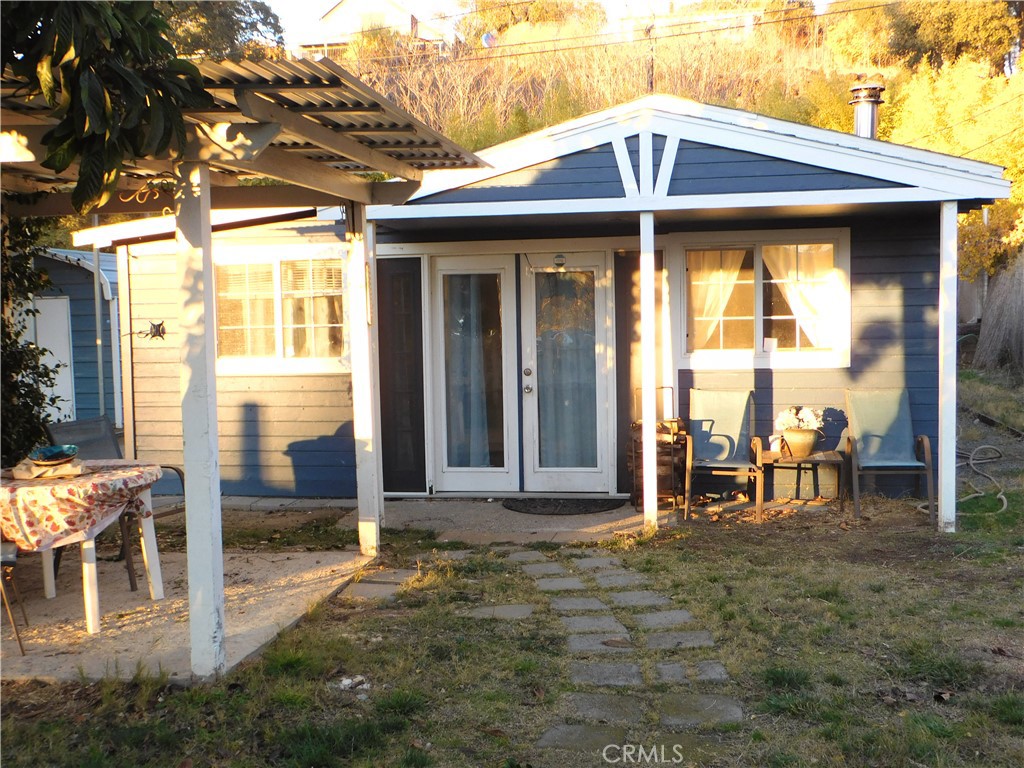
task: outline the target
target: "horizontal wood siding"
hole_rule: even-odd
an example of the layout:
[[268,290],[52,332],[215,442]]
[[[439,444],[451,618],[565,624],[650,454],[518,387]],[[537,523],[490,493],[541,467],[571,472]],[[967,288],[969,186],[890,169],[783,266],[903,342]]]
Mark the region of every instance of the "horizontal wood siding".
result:
[[[352,418],[351,376],[340,375],[218,377],[218,425],[220,441],[221,486],[223,494],[313,497],[355,497],[355,463]],[[166,339],[131,337],[136,456],[159,463],[180,464],[182,460],[179,351],[181,337],[177,324],[177,276],[175,255],[129,258],[132,303],[130,328],[122,332],[148,330],[150,322],[165,321]]]
[[[72,353],[73,357],[76,418],[94,418],[100,416],[93,272],[54,259],[40,259],[40,266],[45,268],[53,283],[51,288],[43,292],[42,296],[67,296],[69,301]],[[101,292],[101,329],[103,349],[104,391],[105,411],[115,422],[114,388],[110,328],[110,305]]]
[[406,206],[474,202],[494,202],[535,200],[610,198],[623,197],[625,193],[612,145],[607,144],[571,154],[529,167],[410,202]]
[[898,184],[849,173],[844,173],[783,159],[687,141],[680,141],[668,194],[672,196],[711,194],[756,193],[760,192],[898,187]]
[[[687,414],[689,388],[755,389],[755,433],[765,438],[774,432],[774,417],[789,405],[804,405],[825,410],[826,421],[824,447],[845,449],[845,390],[850,389],[902,388],[908,389],[915,433],[926,434],[937,444],[938,400],[938,211],[933,215],[852,221],[851,231],[852,351],[850,368],[822,370],[679,371],[680,413]],[[899,484],[891,489],[900,490],[905,484]]]

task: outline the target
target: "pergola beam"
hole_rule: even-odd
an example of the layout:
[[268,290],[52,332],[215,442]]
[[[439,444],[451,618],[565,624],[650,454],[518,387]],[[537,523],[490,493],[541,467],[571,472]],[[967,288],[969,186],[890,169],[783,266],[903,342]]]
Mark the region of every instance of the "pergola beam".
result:
[[247,174],[267,176],[339,197],[367,204],[373,203],[370,182],[348,173],[305,158],[293,156],[278,148],[269,148],[263,152],[257,160],[251,161],[223,158],[215,161],[216,165]]
[[279,124],[287,133],[296,135],[309,142],[383,172],[409,180],[422,181],[422,171],[390,155],[369,147],[330,128],[301,115],[290,114],[289,109],[240,90],[236,95],[239,108],[247,117],[267,123]]

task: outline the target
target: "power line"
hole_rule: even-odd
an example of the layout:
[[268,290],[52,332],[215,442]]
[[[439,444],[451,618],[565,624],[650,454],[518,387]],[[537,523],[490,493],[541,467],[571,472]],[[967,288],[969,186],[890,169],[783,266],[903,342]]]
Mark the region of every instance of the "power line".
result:
[[1024,130],[1024,126],[1017,126],[1006,133],[999,135],[988,141],[962,154],[965,157],[981,149],[1002,139]]
[[978,112],[972,113],[970,116],[927,134],[902,142],[909,145],[938,134],[964,123],[974,120],[978,116],[990,112],[1012,103],[1024,97],[1024,94],[1020,94],[1006,101]]

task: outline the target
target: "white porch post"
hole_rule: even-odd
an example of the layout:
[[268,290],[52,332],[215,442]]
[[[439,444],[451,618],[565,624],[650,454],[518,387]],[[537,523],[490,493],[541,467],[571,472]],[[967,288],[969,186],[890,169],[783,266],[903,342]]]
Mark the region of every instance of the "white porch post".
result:
[[941,203],[940,224],[939,360],[939,400],[937,461],[938,473],[938,523],[940,531],[955,532],[956,524],[956,430],[957,360],[956,350],[957,330],[957,244],[958,235],[957,202]]
[[215,309],[211,239],[209,166],[196,162],[182,162],[177,166],[176,221],[180,291],[180,325],[182,337],[180,384],[183,429],[191,663],[193,675],[203,678],[218,674],[226,668],[222,535],[215,360]]
[[373,273],[375,267],[373,249],[373,225],[366,223],[364,205],[353,203],[347,209],[347,238],[349,243],[348,284],[348,312],[358,506],[358,532],[361,552],[368,556],[376,556],[379,547],[383,505],[382,475],[380,470],[379,429],[379,408],[376,383],[377,379],[376,329],[373,314],[374,310]]
[[657,379],[656,328],[656,300],[654,237],[654,212],[641,212],[640,217],[640,323],[642,374],[641,380],[642,396],[641,400],[643,481],[643,510],[645,526],[650,525],[656,528],[658,524],[656,430],[657,413],[656,396]]

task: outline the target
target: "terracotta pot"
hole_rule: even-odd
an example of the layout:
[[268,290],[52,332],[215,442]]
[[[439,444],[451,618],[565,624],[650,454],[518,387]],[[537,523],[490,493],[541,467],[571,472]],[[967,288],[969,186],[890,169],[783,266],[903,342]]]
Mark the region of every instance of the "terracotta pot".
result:
[[791,455],[798,458],[807,457],[813,453],[818,437],[818,431],[814,429],[795,428],[783,430],[783,440]]

